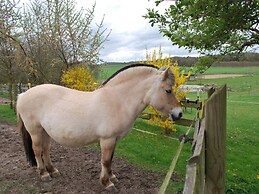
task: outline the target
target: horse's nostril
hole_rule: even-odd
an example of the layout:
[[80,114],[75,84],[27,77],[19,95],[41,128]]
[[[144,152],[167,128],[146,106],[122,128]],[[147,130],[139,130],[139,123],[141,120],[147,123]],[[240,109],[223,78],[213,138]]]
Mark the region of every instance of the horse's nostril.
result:
[[170,118],[174,121],[181,119],[182,115],[182,113],[180,113],[177,115],[172,114],[171,113]]
[[170,116],[173,121],[175,121],[181,118],[182,116],[182,109],[180,107],[176,107],[172,109]]

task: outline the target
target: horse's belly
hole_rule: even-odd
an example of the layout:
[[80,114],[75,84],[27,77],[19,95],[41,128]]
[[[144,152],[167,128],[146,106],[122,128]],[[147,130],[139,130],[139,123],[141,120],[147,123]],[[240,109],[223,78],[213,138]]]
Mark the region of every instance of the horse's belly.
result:
[[60,144],[72,147],[79,147],[93,143],[98,142],[98,138],[94,131],[86,128],[73,126],[48,126],[49,127],[44,127],[44,128],[51,138]]
[[99,113],[91,114],[95,112],[89,108],[88,111],[83,114],[72,114],[68,111],[62,111],[58,114],[55,114],[51,111],[43,117],[42,122],[43,127],[52,138],[59,143],[65,145],[73,147],[79,146],[83,146],[89,144],[97,142],[101,139],[106,138],[116,138],[120,139],[127,135],[133,123],[133,119],[126,117],[125,116],[123,120],[121,117],[113,117],[108,114],[107,111],[96,111]]
[[93,143],[98,141],[99,139],[96,133],[96,123],[90,120],[90,122],[88,116],[89,115],[85,115],[78,113],[74,113],[70,111],[65,110],[60,112],[56,115],[55,111],[51,111],[47,114],[43,116],[41,120],[41,124],[46,131],[52,139],[61,144],[73,147],[82,146]]
[[92,135],[78,135],[80,136],[73,134],[65,133],[61,135],[53,134],[52,137],[55,141],[63,145],[65,145],[71,147],[82,147],[82,146],[97,142],[98,140],[98,138],[96,136]]

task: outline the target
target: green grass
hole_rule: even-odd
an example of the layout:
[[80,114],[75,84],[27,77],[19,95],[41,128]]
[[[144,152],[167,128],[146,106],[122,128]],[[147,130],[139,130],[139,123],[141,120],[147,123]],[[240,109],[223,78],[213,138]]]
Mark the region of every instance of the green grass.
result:
[[[117,145],[115,155],[127,159],[131,163],[139,167],[161,173],[162,177],[164,178],[171,163],[175,155],[180,142],[177,140],[166,138],[161,135],[162,129],[158,127],[149,125],[144,121],[142,119],[138,119],[133,127],[139,128],[156,134],[159,136],[144,134],[146,133],[139,132],[133,129],[131,133],[125,138],[120,141]],[[191,144],[187,143],[184,146],[180,156],[179,161],[176,166],[176,170],[173,176],[175,181],[170,183],[171,190],[175,193],[182,190],[183,184],[183,177],[185,177],[185,173],[186,165],[185,161],[190,157]],[[171,137],[178,138],[178,134],[182,134],[186,132],[187,127],[177,127],[178,130],[176,134],[172,134]],[[159,184],[162,184],[163,179],[161,179]]]
[[15,124],[16,122],[16,115],[14,111],[10,109],[10,106],[8,105],[0,105],[0,121],[6,122],[10,124]]
[[227,112],[228,116],[227,123],[227,165],[226,163],[227,171],[227,186],[229,193],[259,193],[259,180],[257,177],[259,174],[259,158],[258,151],[259,145],[258,116],[258,111],[259,105],[231,103],[228,103]]
[[228,84],[227,85],[229,89],[227,97],[227,151],[226,174],[227,177],[226,184],[227,193],[259,193],[259,181],[258,177],[259,173],[259,156],[258,152],[259,144],[259,115],[258,111],[259,107],[259,67],[248,68],[212,68],[209,72],[216,74],[225,72],[230,73],[248,73],[252,75],[242,77],[224,78],[220,79],[200,80],[191,83],[196,84],[201,84],[214,83],[218,85]]
[[[190,84],[203,84],[214,83],[220,86],[226,84],[231,91],[228,91],[227,104],[227,150],[226,173],[226,193],[259,193],[259,161],[259,156],[258,152],[259,144],[259,115],[258,111],[259,107],[259,67],[254,67],[252,68],[212,68],[208,73],[218,74],[221,73],[240,73],[249,74],[248,76],[242,77],[224,78],[220,79],[200,80],[194,82],[190,82]],[[141,140],[143,148],[139,149],[139,142],[135,144],[135,141],[139,141],[137,137],[133,137],[135,132],[124,139],[122,145],[122,151],[117,152],[137,165],[146,167],[153,170],[165,173],[168,169],[171,162],[170,159],[170,154],[175,154],[177,147],[175,144],[180,144],[173,141],[169,144],[170,140],[160,137],[152,137],[149,135],[145,135],[148,140],[149,138],[151,143],[145,142],[142,138]],[[181,158],[179,160],[176,169],[176,173],[183,176],[182,181],[173,184],[169,186],[168,191],[175,193],[183,188],[183,184],[185,171],[186,161],[190,155],[190,148],[187,144],[183,149]],[[157,131],[161,132],[162,131],[138,122],[134,124],[141,128],[152,132]],[[128,155],[128,150],[123,148],[127,143],[131,145],[132,154]],[[189,117],[192,118],[195,111],[192,112],[187,108]],[[178,134],[184,132],[184,128],[178,128]],[[190,94],[192,99],[196,97],[196,94]],[[133,157],[134,149],[137,150],[137,154]],[[167,146],[168,144],[171,149],[164,146],[165,141]],[[159,142],[153,141],[154,138],[159,139]],[[202,98],[206,98],[206,94],[202,94]],[[245,102],[253,102],[258,104],[250,104]],[[152,157],[156,158],[156,160],[152,161]],[[158,162],[159,164],[159,168],[157,168]],[[171,156],[171,161],[173,157]]]
[[[233,194],[254,193],[259,193],[259,151],[259,115],[258,111],[259,107],[259,67],[255,68],[212,68],[206,73],[211,72],[215,74],[227,72],[228,73],[248,73],[248,76],[242,77],[202,80],[191,81],[190,84],[201,84],[214,83],[220,86],[226,83],[229,89],[227,97],[227,138],[226,183],[226,192]],[[170,165],[179,144],[177,141],[160,136],[162,129],[149,125],[141,119],[136,120],[134,127],[154,133],[158,134],[158,136],[149,135],[133,130],[127,137],[120,141],[116,149],[115,156],[124,158],[131,163],[142,168],[155,171],[165,175]],[[185,176],[186,160],[190,157],[191,147],[189,144],[185,144],[175,170],[175,176],[177,180],[173,182],[171,180],[167,193],[176,193],[182,190],[184,183]],[[15,114],[10,110],[8,105],[0,105],[0,119],[9,119],[15,122]],[[180,126],[176,126],[178,132],[170,136],[176,138],[181,134],[186,132],[187,128]],[[105,66],[108,77],[122,66],[112,66],[109,70],[109,66]],[[195,110],[187,109],[184,117],[193,118]],[[196,97],[196,94],[189,94],[192,99]],[[206,98],[206,94],[202,94],[202,98]]]
[[114,73],[126,65],[127,64],[123,64],[124,63],[120,64],[114,64],[104,65],[101,67],[101,71],[100,71],[98,76],[98,80],[105,80],[109,77]]
[[256,74],[254,73],[259,71],[258,70],[259,67],[211,67],[213,68],[209,68],[205,73],[206,74]]

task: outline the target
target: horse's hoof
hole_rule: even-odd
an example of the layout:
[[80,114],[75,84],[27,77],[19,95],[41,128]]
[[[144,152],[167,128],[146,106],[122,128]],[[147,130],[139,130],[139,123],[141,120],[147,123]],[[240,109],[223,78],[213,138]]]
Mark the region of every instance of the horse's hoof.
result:
[[114,183],[117,183],[118,181],[117,177],[114,175],[113,174],[110,178],[110,181]]
[[48,173],[43,173],[45,174],[41,175],[40,179],[41,177],[41,181],[46,182],[51,181],[52,180],[50,174]]
[[56,178],[60,176],[61,175],[60,172],[56,169],[54,169],[54,171],[50,173],[51,177]]
[[117,190],[114,184],[112,183],[110,183],[105,189],[108,191],[113,193],[117,191]]

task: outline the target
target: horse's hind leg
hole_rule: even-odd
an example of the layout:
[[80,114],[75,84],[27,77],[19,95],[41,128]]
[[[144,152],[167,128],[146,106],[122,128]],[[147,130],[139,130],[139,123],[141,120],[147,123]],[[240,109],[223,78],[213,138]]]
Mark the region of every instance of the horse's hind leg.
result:
[[51,142],[50,142],[51,140],[48,134],[44,131],[42,135],[43,139],[42,148],[42,155],[43,159],[46,169],[51,176],[52,177],[57,177],[61,174],[59,172],[53,165],[50,158],[50,148]]
[[42,159],[42,150],[43,152],[42,145],[43,145],[42,130],[40,130],[41,132],[37,133],[31,135],[32,141],[32,145],[35,156],[35,157],[37,164],[37,169],[38,167],[40,177],[42,181],[47,181],[51,180],[50,174],[47,171],[45,167],[44,163]]
[[112,159],[116,143],[116,138],[112,138],[108,139],[101,139],[100,143],[102,156],[101,162],[102,168],[100,179],[102,184],[107,188],[105,189],[111,189],[109,188],[115,189],[115,187],[111,180],[117,180],[111,169]]

